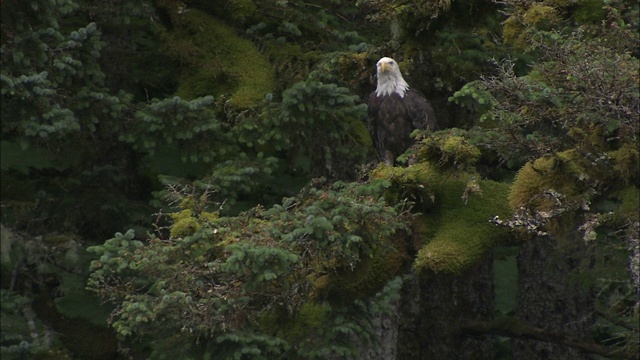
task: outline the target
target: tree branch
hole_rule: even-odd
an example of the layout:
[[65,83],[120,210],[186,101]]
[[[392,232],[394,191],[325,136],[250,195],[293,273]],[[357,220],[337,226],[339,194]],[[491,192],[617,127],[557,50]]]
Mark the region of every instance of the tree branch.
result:
[[533,326],[524,321],[517,319],[510,318],[508,319],[489,321],[471,321],[461,324],[460,328],[464,331],[471,334],[491,334],[508,337],[534,340],[565,345],[598,355],[609,357],[616,357],[633,360],[638,359],[639,355],[638,349],[622,348],[602,345],[595,342],[584,339],[564,333],[547,330]]
[[638,332],[638,328],[637,327],[635,328],[630,324],[626,322],[619,318],[617,318],[613,316],[609,313],[607,313],[601,310],[596,309],[595,311],[597,315],[601,316],[603,318],[607,321],[615,325],[617,325],[625,328],[633,332]]

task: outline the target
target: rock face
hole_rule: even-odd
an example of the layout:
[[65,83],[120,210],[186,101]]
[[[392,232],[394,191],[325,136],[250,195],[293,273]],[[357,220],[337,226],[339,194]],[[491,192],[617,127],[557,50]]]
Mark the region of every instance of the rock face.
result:
[[[516,316],[538,328],[547,329],[577,337],[588,338],[589,327],[593,322],[593,297],[589,295],[589,290],[572,281],[570,277],[588,256],[586,245],[581,239],[558,241],[551,237],[538,237],[524,243],[520,247],[518,259],[518,269],[519,277]],[[533,360],[538,359],[558,360],[589,359],[586,354],[574,348],[547,342],[515,339],[512,344],[513,359]]]

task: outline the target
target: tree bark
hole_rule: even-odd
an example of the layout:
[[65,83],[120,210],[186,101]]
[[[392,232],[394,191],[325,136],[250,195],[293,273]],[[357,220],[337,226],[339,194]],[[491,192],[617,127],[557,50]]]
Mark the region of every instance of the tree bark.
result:
[[373,318],[371,322],[374,334],[374,339],[363,347],[359,359],[364,360],[395,360],[397,356],[397,350],[399,322],[399,310],[400,302],[396,301],[391,305],[396,309],[389,314]]
[[470,336],[460,331],[458,326],[460,322],[482,319],[492,319],[494,308],[493,266],[493,257],[489,254],[482,264],[459,276],[434,276],[422,281],[421,294],[421,343],[420,359],[485,359],[490,360],[494,359],[493,339],[492,335]]
[[450,360],[485,359],[494,360],[493,338],[491,334],[472,334],[461,331],[459,323],[478,320],[491,320],[493,315],[493,259],[488,255],[484,262],[466,273],[458,275],[426,274],[422,276],[414,273],[405,281],[401,290],[401,296],[394,313],[373,319],[375,338],[368,349],[363,349],[360,360],[423,360],[445,359]]
[[400,305],[399,331],[397,347],[397,359],[401,360],[430,359],[447,359],[452,360],[461,359],[494,359],[493,340],[491,335],[474,336],[461,332],[458,326],[460,322],[492,318],[494,304],[492,267],[493,259],[488,255],[483,263],[461,275],[427,274],[421,277],[416,276],[414,281],[407,281]]
[[[518,260],[519,281],[518,285],[516,317],[523,320],[537,328],[550,329],[556,332],[568,334],[576,338],[589,339],[589,327],[594,321],[594,303],[590,290],[574,281],[582,266],[589,266],[589,256],[587,246],[581,238],[572,236],[559,240],[553,237],[534,237],[520,246]],[[512,351],[514,359],[525,360],[545,359],[550,360],[580,360],[588,358],[587,352],[565,344],[537,340],[533,339],[517,339],[513,341]]]

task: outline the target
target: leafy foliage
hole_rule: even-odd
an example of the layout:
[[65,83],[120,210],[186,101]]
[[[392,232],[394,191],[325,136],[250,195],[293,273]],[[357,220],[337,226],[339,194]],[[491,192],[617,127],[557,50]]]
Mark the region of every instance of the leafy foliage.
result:
[[[99,356],[108,340],[85,352],[66,340],[89,332],[85,326],[60,327],[73,321],[98,324],[111,308],[99,307],[94,297],[82,289],[89,257],[93,256],[89,288],[116,306],[110,321],[132,357],[171,358],[358,358],[359,348],[374,341],[370,319],[392,308],[402,284],[400,275],[412,265],[424,275],[459,274],[488,255],[494,246],[511,242],[511,229],[527,238],[532,234],[585,241],[594,254],[574,277],[596,290],[598,315],[593,327],[595,340],[627,349],[637,348],[638,238],[637,204],[638,196],[638,4],[619,0],[489,1],[448,0],[272,1],[268,0],[180,1],[7,0],[2,2],[0,101],[2,141],[2,355],[32,355],[62,358]],[[416,134],[417,146],[405,155],[408,167],[364,165],[372,144],[363,123],[366,95],[373,89],[375,60],[384,55],[397,57],[410,83],[433,100],[442,128],[458,126],[435,134]],[[159,208],[155,235],[143,236]],[[102,242],[117,229],[136,228]],[[513,179],[513,185],[487,180]]]
[[[634,83],[637,72],[638,60],[626,54],[610,55],[609,50],[591,42],[572,38],[564,39],[555,34],[547,33],[549,43],[539,43],[538,48],[544,50],[551,61],[536,66],[529,76],[517,77],[509,64],[499,77],[487,79],[484,85],[493,90],[495,106],[495,121],[507,130],[490,138],[493,146],[505,157],[527,160],[580,145],[582,150],[591,152],[615,147],[618,138],[633,140],[638,129],[634,116],[640,109],[638,101],[638,90]],[[589,135],[589,130],[596,133]]]
[[[177,97],[161,100],[155,99],[147,106],[137,111],[133,122],[134,128],[122,135],[121,139],[132,144],[133,148],[153,155],[156,149],[164,145],[176,144],[182,151],[183,161],[190,161],[195,162],[199,161],[210,162],[216,160],[215,155],[224,156],[228,150],[229,145],[223,146],[231,142],[224,133],[220,122],[216,120],[211,107],[214,98],[209,96],[188,101]],[[217,144],[216,148],[212,144]]]
[[[92,341],[92,348],[109,356],[114,354],[116,350],[103,348],[112,346],[110,337],[104,336],[103,332],[95,332],[96,325],[104,325],[109,310],[101,307],[99,299],[84,289],[86,277],[80,275],[88,265],[89,258],[80,241],[72,236],[59,234],[49,234],[44,238],[35,238],[16,232],[2,225],[0,239],[2,256],[0,260],[3,287],[0,294],[2,298],[2,320],[0,350],[3,357],[14,358],[45,357],[65,359],[71,359],[71,350],[78,348],[65,346],[67,341],[57,333],[62,327],[72,327],[78,331],[92,329],[94,333],[82,337],[83,341]],[[57,320],[53,328],[50,322],[51,318]]]
[[[324,273],[349,273],[377,251],[394,251],[387,239],[405,226],[400,212],[375,197],[377,187],[339,183],[327,188],[309,187],[297,197],[285,199],[283,203],[267,210],[258,208],[237,217],[219,217],[205,211],[201,203],[207,197],[185,198],[181,206],[192,206],[175,215],[170,238],[151,237],[147,242],[136,240],[134,232],[120,233],[103,245],[90,247],[100,258],[92,262],[89,287],[116,304],[112,326],[122,335],[147,335],[172,342],[179,338],[195,343],[197,339],[209,339],[206,346],[234,353],[241,351],[256,355],[282,351],[294,345],[267,333],[260,335],[260,319],[271,313],[281,311],[294,317],[305,303],[324,300],[317,297],[325,284],[319,280]],[[330,311],[323,316],[331,318],[337,315]]]
[[[93,23],[64,35],[56,25],[42,28],[36,17],[34,24],[39,30],[25,34],[5,33],[8,41],[2,47],[2,97],[12,101],[4,101],[2,132],[23,138],[59,138],[69,134],[81,131],[95,132],[98,124],[103,127],[109,128],[105,119],[99,119],[101,114],[111,112],[113,118],[119,116],[128,106],[120,98],[110,95],[103,82],[105,75],[100,70],[96,60],[99,56],[102,44],[97,26]],[[9,117],[8,114],[24,112],[23,117]],[[52,16],[44,12],[38,11],[40,17]],[[92,103],[92,107],[88,108],[88,103]],[[92,82],[85,82],[90,78]]]
[[[548,31],[556,23],[570,24],[567,16],[572,13],[564,5],[538,4],[531,5],[510,3],[513,14],[510,20],[525,12],[531,21],[519,39],[541,58],[528,75],[517,77],[510,62],[495,76],[470,85],[480,96],[473,97],[478,102],[490,95],[489,107],[482,108],[489,129],[480,143],[498,153],[505,160],[525,163],[516,176],[509,199],[514,214],[510,220],[495,219],[497,223],[521,231],[528,240],[530,235],[551,236],[567,246],[573,246],[571,238],[586,242],[593,251],[593,258],[581,258],[574,277],[595,288],[599,295],[596,299],[598,319],[594,336],[599,340],[608,337],[618,340],[606,342],[637,353],[637,325],[629,326],[637,315],[637,277],[631,276],[638,262],[637,241],[638,236],[637,201],[637,195],[638,171],[638,127],[637,116],[640,112],[640,95],[637,84],[639,61],[631,48],[617,45],[637,42],[637,34],[628,33],[629,22],[637,21],[638,6],[626,6],[613,10],[608,2],[600,11],[587,13],[596,19],[607,18],[599,26],[592,22],[575,27],[573,32]],[[584,22],[584,7],[592,3],[584,1],[575,9],[573,20]],[[636,213],[630,217],[624,208],[634,202]],[[454,99],[470,99],[461,91]],[[612,299],[620,308],[611,312]]]
[[310,81],[296,84],[283,93],[282,105],[283,109],[279,125],[289,129],[287,142],[302,151],[310,160],[310,171],[313,176],[325,175],[334,178],[355,178],[354,165],[363,163],[371,143],[369,136],[362,120],[366,114],[366,106],[360,102],[356,96],[349,94],[348,89],[331,84]]
[[[28,356],[34,356],[45,353],[52,354],[56,352],[50,350],[48,345],[43,338],[46,336],[46,331],[41,324],[35,322],[35,316],[29,307],[30,299],[13,292],[2,289],[0,293],[2,304],[1,312],[3,320],[2,325],[2,343],[0,346],[0,353],[3,357],[12,358],[16,358]],[[32,334],[36,334],[39,336],[34,341],[28,336]]]

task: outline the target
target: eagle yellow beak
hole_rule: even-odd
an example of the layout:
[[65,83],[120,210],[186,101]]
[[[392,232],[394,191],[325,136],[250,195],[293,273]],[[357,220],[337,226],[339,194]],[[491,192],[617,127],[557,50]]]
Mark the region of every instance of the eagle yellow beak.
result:
[[382,62],[380,66],[380,72],[384,73],[385,72],[391,70],[392,67],[390,63]]

